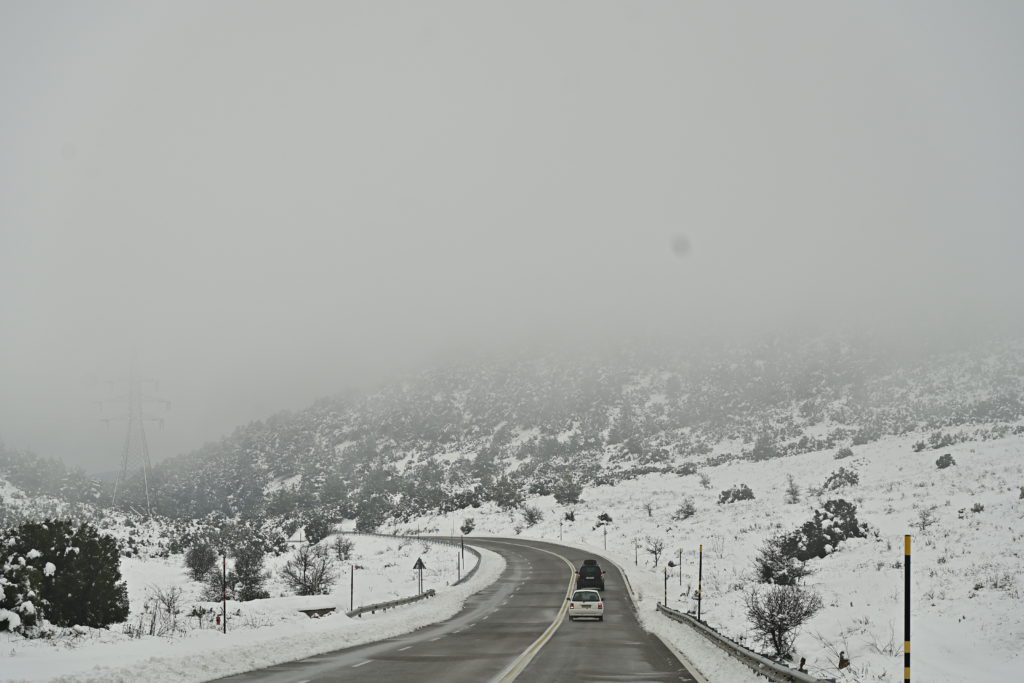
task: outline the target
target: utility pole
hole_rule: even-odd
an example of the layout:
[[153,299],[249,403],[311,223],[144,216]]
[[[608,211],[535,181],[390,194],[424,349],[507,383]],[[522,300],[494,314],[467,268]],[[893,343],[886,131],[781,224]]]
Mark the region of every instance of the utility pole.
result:
[[122,452],[121,465],[114,487],[112,498],[112,506],[116,507],[120,488],[126,484],[129,460],[137,461],[142,465],[147,514],[152,514],[148,476],[151,470],[151,465],[144,423],[148,421],[158,423],[162,429],[164,421],[161,416],[147,413],[146,406],[156,404],[167,410],[170,406],[170,402],[147,393],[147,388],[151,387],[154,394],[160,390],[157,380],[141,378],[137,375],[134,359],[127,379],[122,382],[128,386],[125,394],[114,396],[99,402],[101,411],[105,403],[114,403],[126,405],[127,413],[120,415],[100,419],[109,426],[110,422],[116,420],[125,420],[127,424],[127,432]]

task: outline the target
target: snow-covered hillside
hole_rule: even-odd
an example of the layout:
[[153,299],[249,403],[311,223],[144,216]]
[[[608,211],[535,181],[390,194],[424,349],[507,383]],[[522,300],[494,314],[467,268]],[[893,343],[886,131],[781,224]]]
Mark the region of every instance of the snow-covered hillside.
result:
[[[548,495],[526,501],[544,514],[540,523],[527,528],[522,510],[502,511],[491,505],[455,512],[456,523],[473,516],[477,534],[514,535],[584,544],[602,553],[606,529],[608,554],[628,570],[643,596],[641,610],[651,611],[662,598],[664,567],[682,553],[682,584],[676,569],[670,570],[668,602],[673,608],[696,611],[697,547],[704,545],[702,618],[729,636],[755,647],[745,613],[743,594],[755,584],[754,559],[765,539],[800,526],[824,500],[843,498],[857,505],[857,518],[869,526],[867,537],[848,540],[823,559],[812,560],[804,584],[820,594],[825,606],[802,631],[796,643],[796,657],[807,657],[811,672],[845,681],[895,681],[902,675],[903,535],[913,534],[913,648],[915,680],[937,682],[1015,681],[1024,662],[1019,646],[1024,640],[1024,490],[1024,438],[1017,436],[983,442],[957,444],[938,451],[913,452],[919,434],[853,447],[853,456],[836,461],[834,449],[759,462],[731,461],[699,471],[711,481],[705,489],[700,476],[650,475],[608,486],[586,487],[580,504],[561,506]],[[816,496],[808,493],[840,467],[858,472],[859,483]],[[753,500],[718,505],[719,491],[746,483],[756,496]],[[426,516],[395,528],[450,530],[451,519]],[[646,620],[670,638],[679,638],[683,627],[655,614]],[[657,568],[645,548],[649,538],[662,539],[667,547]],[[695,504],[695,514],[682,522],[671,519],[679,504],[689,497]],[[789,474],[804,492],[795,505],[784,501]],[[840,650],[850,657],[853,667],[840,672],[836,667]],[[950,453],[957,465],[939,470],[936,458]],[[610,524],[597,526],[603,512],[613,518]],[[564,519],[571,509],[576,521]]]

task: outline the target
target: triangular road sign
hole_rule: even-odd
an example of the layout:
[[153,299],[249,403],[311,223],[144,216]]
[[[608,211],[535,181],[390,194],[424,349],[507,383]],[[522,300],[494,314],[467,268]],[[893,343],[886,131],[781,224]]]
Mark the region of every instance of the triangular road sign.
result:
[[418,559],[413,568],[415,570],[422,570],[426,568],[425,564],[423,563],[422,558],[418,558]]

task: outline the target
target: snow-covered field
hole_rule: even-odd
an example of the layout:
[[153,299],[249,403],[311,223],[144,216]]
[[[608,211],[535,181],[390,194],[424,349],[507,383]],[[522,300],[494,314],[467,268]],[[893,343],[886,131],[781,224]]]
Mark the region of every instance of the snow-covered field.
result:
[[[597,527],[599,513],[608,513],[613,521],[607,528],[607,553],[626,570],[639,595],[642,622],[682,649],[711,680],[743,680],[723,670],[721,651],[695,637],[691,630],[653,612],[655,603],[662,599],[664,567],[682,553],[682,586],[677,569],[669,569],[669,607],[696,611],[697,546],[704,545],[702,618],[734,639],[754,645],[744,609],[744,592],[754,585],[754,559],[765,538],[797,528],[827,499],[843,498],[856,504],[858,519],[871,527],[867,537],[848,540],[827,558],[811,561],[805,584],[820,594],[825,607],[804,627],[796,642],[796,658],[806,657],[811,673],[844,681],[893,681],[902,678],[903,604],[903,535],[913,534],[913,668],[915,681],[937,682],[1019,681],[1024,639],[1024,499],[1024,440],[1021,436],[913,453],[918,435],[854,447],[854,457],[835,461],[833,450],[761,462],[732,462],[702,471],[710,478],[710,489],[703,488],[697,476],[652,475],[606,487],[587,487],[579,504],[562,507],[549,496],[526,501],[544,511],[543,521],[526,529],[521,512],[505,513],[491,506],[464,511],[456,518],[474,517],[477,534],[512,535],[520,528],[522,536],[557,541],[561,533],[566,543],[603,551],[604,527]],[[840,467],[857,470],[860,482],[816,498],[807,492]],[[755,500],[718,505],[718,492],[745,482],[755,493]],[[399,528],[448,530],[448,518],[421,518]],[[644,547],[648,537],[663,539],[667,548],[656,568]],[[693,499],[697,513],[685,521],[673,521],[671,515],[684,497]],[[803,493],[799,504],[783,502],[788,475],[792,473]],[[935,460],[943,453],[951,453],[957,465],[939,470]],[[919,528],[921,510],[932,509],[933,523],[924,530]],[[852,666],[841,671],[836,667],[840,650],[850,658]],[[575,510],[575,522],[563,520],[568,509]],[[642,506],[651,502],[651,516]]]
[[[457,612],[468,596],[497,579],[506,565],[499,555],[480,549],[484,559],[479,571],[467,583],[451,588],[457,574],[456,551],[450,546],[411,540],[352,534],[355,545],[352,561],[339,564],[339,579],[328,596],[293,597],[278,575],[288,556],[267,558],[269,599],[246,602],[228,602],[228,634],[223,634],[210,617],[187,617],[193,607],[220,607],[219,603],[202,602],[203,585],[188,578],[180,555],[164,559],[122,559],[122,572],[127,582],[132,612],[126,625],[150,624],[150,598],[155,588],[180,587],[183,591],[180,629],[172,635],[131,638],[120,624],[107,629],[67,629],[50,639],[25,640],[21,635],[0,632],[0,680],[121,681],[202,681],[401,634],[444,619]],[[351,567],[355,565],[354,600],[355,607],[416,595],[417,579],[413,566],[419,556],[425,561],[424,589],[436,589],[437,597],[389,611],[350,619],[343,613],[350,608]],[[336,606],[336,613],[312,620],[297,610]],[[468,570],[475,566],[475,557],[467,552]],[[321,542],[330,545],[333,536]]]

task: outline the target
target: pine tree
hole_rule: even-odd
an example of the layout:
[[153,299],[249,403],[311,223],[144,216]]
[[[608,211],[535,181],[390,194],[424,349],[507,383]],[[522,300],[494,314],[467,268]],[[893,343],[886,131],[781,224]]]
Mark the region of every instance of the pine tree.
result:
[[[74,526],[70,520],[48,520],[41,523],[30,522],[21,525],[3,542],[3,574],[7,577],[9,566],[24,559],[24,564],[38,572],[38,577],[29,571],[28,587],[38,595],[38,604],[33,601],[35,612],[57,626],[81,625],[99,628],[126,619],[129,611],[126,585],[121,579],[118,547],[115,538],[101,534],[89,524]],[[15,585],[26,586],[20,572],[12,572]]]

